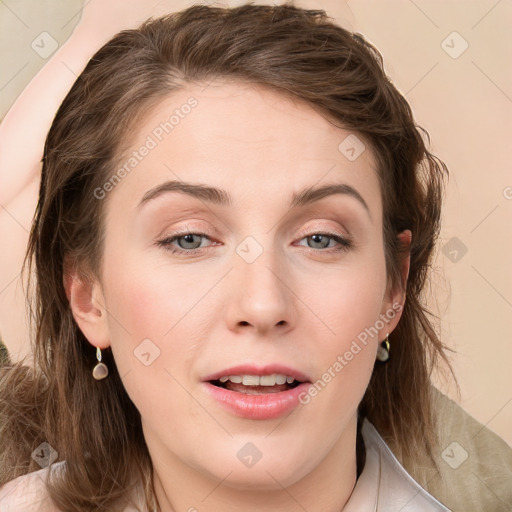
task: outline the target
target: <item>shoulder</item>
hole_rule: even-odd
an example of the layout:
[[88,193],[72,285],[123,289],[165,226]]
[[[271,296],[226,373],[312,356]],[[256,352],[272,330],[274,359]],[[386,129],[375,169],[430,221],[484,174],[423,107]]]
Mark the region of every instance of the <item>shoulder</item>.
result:
[[433,454],[437,467],[427,463],[420,466],[411,461],[401,460],[407,471],[426,489],[449,507],[458,510],[483,510],[491,512],[509,512],[512,501],[512,448],[501,438],[466,412],[461,406],[433,387],[433,399],[436,413],[439,444],[437,452]]
[[[65,469],[65,461],[61,461],[53,464],[49,467],[23,475],[0,486],[0,512],[64,512],[55,505],[51,499],[47,489],[46,484],[50,468],[52,472]],[[141,480],[136,480],[133,486],[126,490],[125,498],[128,498],[128,505],[120,504],[117,506],[125,512],[148,512],[145,502],[144,492]]]
[[492,512],[509,512],[512,501],[512,448],[500,437],[470,415],[458,404],[435,388],[435,402],[438,413],[439,451],[437,458],[439,469],[439,476],[428,483],[431,492],[446,495],[446,501],[470,509],[477,504],[480,509]]
[[[0,487],[0,510],[3,512],[60,512],[52,502],[47,491],[45,482],[48,474],[49,468],[43,468],[43,469],[23,475],[7,483]],[[58,467],[63,462],[51,465]]]

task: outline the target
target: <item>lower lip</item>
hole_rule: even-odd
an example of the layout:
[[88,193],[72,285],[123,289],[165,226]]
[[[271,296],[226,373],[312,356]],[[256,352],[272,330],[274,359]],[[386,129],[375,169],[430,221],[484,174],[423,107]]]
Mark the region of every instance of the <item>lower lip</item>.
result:
[[255,395],[251,395],[225,389],[207,382],[204,383],[206,391],[215,399],[219,402],[222,407],[228,411],[240,417],[248,419],[261,420],[274,419],[280,417],[289,413],[299,405],[299,396],[308,390],[310,383],[303,383],[292,389],[285,391]]

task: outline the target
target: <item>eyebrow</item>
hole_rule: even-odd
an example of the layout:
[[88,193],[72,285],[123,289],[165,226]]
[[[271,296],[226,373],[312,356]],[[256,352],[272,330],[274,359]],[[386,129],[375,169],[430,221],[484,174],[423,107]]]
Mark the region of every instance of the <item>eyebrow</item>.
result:
[[[146,192],[139,203],[138,208],[140,208],[146,203],[167,192],[180,192],[210,203],[223,206],[228,206],[233,203],[231,197],[227,191],[214,187],[174,180],[170,180],[155,187]],[[340,194],[349,196],[357,200],[364,208],[371,217],[369,208],[365,200],[357,190],[348,184],[338,183],[320,186],[315,188],[311,186],[293,194],[290,203],[290,209],[309,204],[331,195]]]

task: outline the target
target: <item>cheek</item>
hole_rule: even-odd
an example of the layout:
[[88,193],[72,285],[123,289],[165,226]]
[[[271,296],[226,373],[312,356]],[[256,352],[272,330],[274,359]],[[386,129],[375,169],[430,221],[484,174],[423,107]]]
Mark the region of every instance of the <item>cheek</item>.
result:
[[386,275],[383,254],[381,259],[371,255],[367,257],[354,257],[350,263],[335,270],[324,271],[316,275],[313,281],[315,285],[311,285],[312,280],[303,280],[300,295],[318,321],[314,323],[326,333],[326,340],[330,340],[328,344],[340,348],[361,332],[375,324],[381,311],[386,288]]
[[316,370],[313,376],[313,384],[300,399],[310,422],[309,429],[324,432],[324,442],[327,443],[338,438],[356,412],[367,388],[374,368],[377,338],[371,328],[379,318],[380,301],[376,299],[371,280],[364,283],[360,281],[351,283],[345,281],[343,289],[334,290],[329,287],[330,294],[329,301],[324,298],[318,311],[323,308],[325,323],[330,327],[322,329],[323,335],[309,336],[316,341],[316,347],[312,351],[311,342],[308,348],[309,358],[314,361]]
[[[307,304],[314,317],[314,322],[304,322],[303,327],[307,332],[306,340],[315,340],[315,346],[311,356],[322,370],[314,376],[321,381],[317,387],[323,396],[321,402],[330,403],[335,407],[342,404],[357,403],[362,397],[367,386],[374,366],[376,345],[378,341],[378,329],[381,325],[381,309],[386,287],[386,274],[382,256],[382,264],[377,260],[370,262],[365,258],[355,265],[349,265],[338,272],[331,273],[318,281],[319,286],[303,288],[302,294],[307,300]],[[310,342],[303,348],[311,352],[312,347]]]
[[[135,343],[140,337],[147,338],[156,338],[165,327],[169,330],[169,323],[172,319],[172,310],[169,306],[169,301],[162,301],[165,291],[165,283],[153,279],[150,272],[147,272],[140,268],[131,268],[126,260],[110,270],[105,284],[107,308],[113,321],[108,323],[110,328],[115,334],[121,328],[125,338],[128,332]],[[112,341],[116,342],[116,335]]]
[[[181,285],[175,286],[171,278],[163,278],[158,268],[138,263],[126,255],[114,266],[105,259],[105,276],[106,306],[108,310],[110,341],[115,363],[127,393],[143,417],[164,422],[170,432],[179,434],[179,426],[171,420],[178,412],[190,417],[197,413],[188,397],[179,384],[190,370],[193,340],[186,335],[187,321],[186,315],[192,299],[184,301],[178,290],[187,290]],[[175,371],[178,362],[179,372]]]
[[162,338],[177,320],[181,312],[179,301],[174,300],[166,286],[165,280],[155,278],[156,270],[147,265],[140,264],[125,251],[122,256],[115,250],[105,251],[104,266],[104,287],[106,306],[108,313],[108,327],[111,346],[120,375],[123,376],[133,369],[136,374],[161,367],[163,351]]
[[126,253],[118,260],[114,251],[111,256],[105,259],[105,285],[107,306],[114,321],[108,325],[113,331],[119,331],[119,323],[124,329],[124,338],[129,332],[134,342],[140,342],[144,337],[159,340],[170,338],[169,334],[199,301],[211,284],[202,280],[191,280],[191,276],[184,272],[173,271],[150,259],[144,260]]
[[193,354],[197,352],[198,346],[205,337],[198,317],[208,317],[202,299],[213,286],[215,275],[210,279],[191,279],[190,273],[173,271],[149,259],[145,261],[129,251],[121,251],[111,250],[110,253],[105,252],[104,267],[104,285],[106,305],[109,320],[108,325],[111,346],[120,375],[122,376],[133,370],[132,379],[136,378],[148,386],[158,382],[168,382],[170,377],[168,372],[186,374],[192,365]]

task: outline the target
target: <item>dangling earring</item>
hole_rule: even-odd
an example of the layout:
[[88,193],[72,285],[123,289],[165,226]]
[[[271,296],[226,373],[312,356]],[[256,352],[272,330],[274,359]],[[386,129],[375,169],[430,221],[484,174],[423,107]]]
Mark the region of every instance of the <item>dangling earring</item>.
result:
[[101,363],[102,358],[101,351],[99,347],[97,347],[96,351],[96,355],[98,362],[93,369],[92,374],[95,380],[101,380],[108,376],[108,368],[102,361]]
[[377,353],[377,358],[380,362],[384,362],[388,361],[389,357],[390,346],[389,339],[389,334],[387,334],[385,340],[381,342],[381,343],[378,348]]

